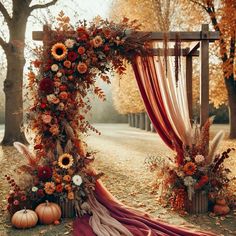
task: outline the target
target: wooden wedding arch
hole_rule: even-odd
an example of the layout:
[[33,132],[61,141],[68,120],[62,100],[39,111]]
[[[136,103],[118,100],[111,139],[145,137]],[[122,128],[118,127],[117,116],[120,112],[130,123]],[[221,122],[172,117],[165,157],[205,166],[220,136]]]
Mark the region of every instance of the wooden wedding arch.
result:
[[[192,89],[193,87],[193,57],[200,57],[200,124],[203,125],[209,116],[209,43],[213,42],[219,39],[219,32],[213,31],[209,31],[209,25],[204,23],[201,27],[201,31],[186,32],[182,31],[162,32],[145,32],[141,31],[136,33],[137,38],[142,38],[145,36],[146,41],[163,41],[163,37],[167,37],[169,42],[175,42],[177,35],[181,42],[192,42],[190,47],[181,49],[181,56],[186,57],[186,73],[187,91],[190,119],[194,118],[193,117],[193,105],[192,107],[193,99]],[[49,27],[46,25],[43,26],[43,31],[33,31],[32,36],[33,40],[43,41],[43,44],[47,44],[47,42],[51,35]],[[153,49],[153,55],[164,55],[164,49],[157,48],[159,49]],[[171,47],[168,51],[168,56],[175,56],[175,50]]]

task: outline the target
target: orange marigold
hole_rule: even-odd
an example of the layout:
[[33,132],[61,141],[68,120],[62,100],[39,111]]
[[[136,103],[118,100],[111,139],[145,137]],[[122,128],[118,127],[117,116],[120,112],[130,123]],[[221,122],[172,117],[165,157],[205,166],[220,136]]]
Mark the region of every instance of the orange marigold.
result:
[[186,175],[193,175],[196,171],[197,167],[196,166],[193,162],[188,162],[184,165],[183,170],[184,171]]

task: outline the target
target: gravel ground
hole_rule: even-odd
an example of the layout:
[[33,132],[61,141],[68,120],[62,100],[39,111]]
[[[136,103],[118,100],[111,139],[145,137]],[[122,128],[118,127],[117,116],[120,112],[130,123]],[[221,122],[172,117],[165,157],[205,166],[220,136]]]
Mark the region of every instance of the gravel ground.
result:
[[[125,124],[97,124],[96,128],[102,132],[101,136],[94,135],[88,136],[87,141],[90,149],[97,151],[97,157],[94,165],[96,169],[105,173],[103,180],[109,191],[122,202],[130,206],[140,210],[146,211],[156,218],[159,218],[172,224],[183,225],[187,225],[193,227],[210,230],[217,233],[217,235],[223,235],[227,236],[236,235],[236,217],[232,214],[227,217],[219,218],[212,218],[207,215],[195,215],[182,217],[168,209],[161,207],[157,201],[157,193],[153,193],[151,185],[154,175],[145,169],[144,163],[145,159],[148,155],[163,156],[174,155],[163,143],[156,134],[129,127]],[[0,236],[8,235],[13,236],[43,235],[48,236],[70,235],[71,225],[71,220],[63,221],[61,225],[57,226],[39,226],[33,229],[21,231],[13,229],[10,225],[4,209],[6,204],[5,198],[8,188],[4,181],[0,181],[0,205],[1,209],[0,216]],[[3,179],[3,176],[12,172],[14,168],[22,162],[21,158],[13,148],[4,148],[0,147],[0,158],[3,171],[0,174],[0,178]],[[236,175],[236,155],[235,158],[228,161],[228,165],[232,170],[234,175]],[[236,142],[225,140],[223,146],[236,147]],[[213,133],[220,128],[227,130],[227,126],[213,126]]]

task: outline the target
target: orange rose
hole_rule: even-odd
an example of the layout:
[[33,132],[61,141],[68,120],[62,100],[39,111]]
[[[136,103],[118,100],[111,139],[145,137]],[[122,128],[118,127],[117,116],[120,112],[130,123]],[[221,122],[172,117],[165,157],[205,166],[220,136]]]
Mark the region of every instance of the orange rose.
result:
[[92,41],[93,47],[97,48],[101,46],[103,44],[103,40],[102,40],[101,36],[96,36]]
[[65,175],[63,178],[64,181],[69,182],[71,181],[71,176],[69,175]]
[[81,46],[78,48],[78,52],[81,56],[82,55],[85,53],[85,48]]
[[68,198],[69,200],[73,200],[74,198],[74,193],[73,192],[69,192],[68,194]]
[[49,130],[52,134],[53,135],[58,135],[59,133],[59,129],[58,125],[54,124],[53,126],[52,124]]
[[51,122],[52,118],[52,116],[48,114],[43,114],[42,117],[42,119],[45,124],[49,124]]
[[63,100],[67,100],[68,98],[68,93],[64,91],[59,94],[59,98]]
[[82,74],[86,73],[88,68],[86,64],[82,62],[77,65],[77,69],[80,74]]
[[56,192],[62,192],[63,191],[63,187],[62,184],[58,184],[57,186],[56,184]]
[[54,193],[55,189],[55,184],[52,182],[46,182],[44,186],[44,191],[45,189],[46,194],[51,195]]
[[69,60],[65,60],[67,61],[64,61],[63,65],[67,68],[70,68],[71,66],[71,62]]
[[72,188],[70,184],[66,184],[65,187],[65,191],[66,189],[69,193],[72,189]]

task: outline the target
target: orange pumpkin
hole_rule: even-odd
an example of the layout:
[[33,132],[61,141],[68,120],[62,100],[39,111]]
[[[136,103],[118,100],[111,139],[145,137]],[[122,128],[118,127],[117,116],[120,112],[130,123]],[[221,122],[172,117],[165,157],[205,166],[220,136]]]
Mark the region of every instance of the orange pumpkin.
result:
[[40,223],[43,224],[51,224],[55,221],[59,220],[61,217],[61,209],[59,205],[58,204],[46,201],[45,203],[42,203],[37,206],[35,210],[39,218]]
[[213,211],[216,215],[225,215],[229,213],[230,211],[230,207],[229,209],[228,205],[215,205]]
[[13,216],[11,220],[12,225],[18,228],[24,229],[33,227],[37,224],[38,220],[38,216],[37,215],[34,211],[26,209],[22,209],[24,210],[17,211]]
[[218,198],[216,201],[216,205],[222,205],[222,206],[227,204],[225,199],[223,198]]

